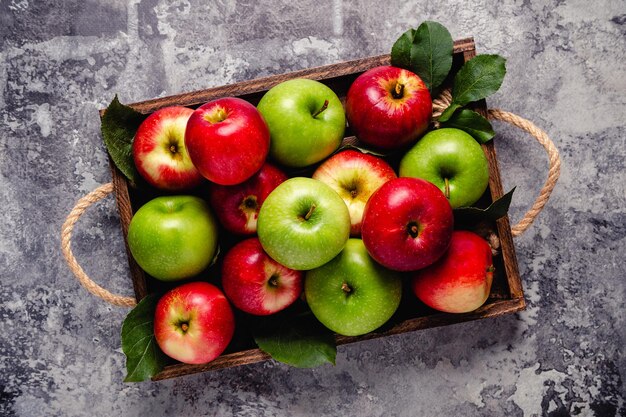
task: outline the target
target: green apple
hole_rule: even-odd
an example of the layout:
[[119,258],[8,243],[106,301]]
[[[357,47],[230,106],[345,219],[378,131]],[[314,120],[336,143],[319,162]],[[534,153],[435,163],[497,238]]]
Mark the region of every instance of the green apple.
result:
[[289,268],[297,270],[309,270],[320,266],[334,258],[343,248],[349,237],[351,223],[347,206],[339,195],[331,188],[320,181],[309,178],[296,177],[283,182],[270,193],[261,207],[258,217],[257,231],[262,247],[272,259]]
[[155,278],[164,281],[176,281],[197,275],[209,266],[216,253],[218,241],[218,227],[210,208],[204,200],[194,196],[176,195],[154,198],[142,206],[134,215],[129,225],[128,244],[133,257],[142,269]]
[[348,336],[357,336],[373,331],[385,323],[396,311],[400,303],[402,291],[402,283],[399,273],[387,269],[376,263],[369,255],[361,239],[350,239],[340,254],[328,263],[316,269],[307,272],[305,279],[305,294],[307,302],[313,313],[320,322],[336,333]]
[[262,98],[257,107],[268,125],[270,132],[270,156],[279,163],[292,167],[304,167],[320,161],[328,156],[340,146],[346,125],[345,113],[341,102],[335,93],[327,86],[317,81],[306,79],[294,79],[280,83],[269,90]]
[[488,162],[480,144],[471,136],[462,130],[451,128],[443,128],[429,132],[418,141],[405,155],[400,162],[399,173],[401,177],[411,177],[424,179],[436,185],[445,194],[453,208],[470,206],[482,196],[488,186],[489,176]]

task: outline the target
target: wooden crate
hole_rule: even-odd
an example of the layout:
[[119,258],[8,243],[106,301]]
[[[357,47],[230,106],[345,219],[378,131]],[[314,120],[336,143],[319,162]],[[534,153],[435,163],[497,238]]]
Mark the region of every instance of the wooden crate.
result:
[[[416,310],[407,314],[406,308],[401,319],[374,332],[357,337],[336,336],[336,342],[340,345],[428,328],[446,325],[516,312],[526,308],[510,226],[509,219],[505,217],[497,221],[494,226],[501,243],[501,254],[494,258],[496,272],[490,296],[486,303],[476,311],[464,314],[447,314],[434,311],[416,301],[409,307]],[[349,87],[356,77],[368,69],[390,63],[390,55],[382,55],[273,76],[187,93],[130,104],[135,109],[143,113],[149,113],[161,108],[173,105],[181,105],[193,108],[213,99],[229,96],[240,97],[256,105],[265,92],[279,83],[292,78],[306,78],[318,80],[332,88],[343,102]],[[122,173],[111,163],[113,181],[135,294],[138,301],[155,289],[164,290],[163,285],[150,277],[137,265],[130,253],[126,240],[129,224],[133,214],[144,202],[157,195],[131,188]],[[264,361],[271,357],[258,349],[250,347],[239,350],[230,346],[225,353],[212,362],[202,365],[175,364],[168,366],[152,379],[159,380],[195,373]],[[490,179],[488,192],[493,200],[503,195],[503,191],[494,142],[491,141],[482,147],[489,161]],[[476,55],[475,46],[472,37],[454,42],[454,65],[459,66]],[[486,105],[483,99],[474,108],[485,116]],[[351,136],[350,129],[346,130],[346,138]],[[218,277],[212,275],[213,282]]]

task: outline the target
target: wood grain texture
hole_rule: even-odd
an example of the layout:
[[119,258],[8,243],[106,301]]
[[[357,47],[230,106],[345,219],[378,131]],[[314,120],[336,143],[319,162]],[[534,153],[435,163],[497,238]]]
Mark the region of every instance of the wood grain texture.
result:
[[116,167],[111,158],[108,158],[112,173],[112,181],[116,199],[123,237],[125,247],[129,264],[130,273],[137,302],[144,298],[148,294],[146,277],[144,272],[134,259],[130,251],[127,238],[129,225],[133,215],[133,211],[129,193],[128,183],[125,177]]
[[[516,254],[508,215],[496,221],[496,224],[500,241],[509,292],[511,297],[515,299],[523,296],[523,292]],[[482,145],[489,164],[489,188],[491,193],[492,201],[500,198],[504,193],[495,145],[496,139],[488,142]],[[480,100],[474,106],[474,110],[480,113],[483,117],[488,118],[486,100]],[[469,49],[463,52],[465,63],[476,56],[476,49]]]
[[258,349],[251,349],[220,356],[210,363],[202,365],[197,365],[179,364],[168,366],[158,374],[151,379],[155,381],[186,375],[237,366],[259,362],[271,359],[271,357]]
[[[178,105],[194,107],[216,98],[227,96],[237,96],[256,104],[265,92],[278,83],[295,78],[308,78],[318,80],[330,86],[342,100],[354,79],[363,72],[376,66],[390,64],[390,55],[381,55],[247,81],[240,83],[129,104],[138,111],[148,113],[167,106]],[[505,269],[504,281],[494,288],[487,303],[474,312],[463,314],[447,314],[439,313],[408,319],[381,333],[373,332],[363,336],[355,337],[336,336],[337,345],[341,345],[423,329],[512,313],[526,308],[508,216],[497,222],[497,233],[500,239],[503,261]],[[251,349],[223,355],[206,365],[192,365],[180,364],[169,366],[152,379],[159,380],[264,361],[271,357],[258,349]],[[125,243],[129,224],[133,214],[131,192],[124,176],[112,165],[112,174]],[[503,191],[494,142],[482,146],[489,162],[490,179],[489,186],[492,199],[500,197]],[[135,293],[138,301],[148,293],[147,276],[132,258],[126,245]],[[476,55],[473,37],[456,41],[454,47],[455,56],[466,62]],[[475,104],[475,109],[486,117],[486,104],[484,100]],[[347,129],[346,134],[348,141],[354,139],[347,136],[351,134]]]
[[526,305],[524,298],[501,301],[489,301],[478,309],[470,313],[458,314],[439,313],[407,320],[400,323],[389,330],[382,333],[372,332],[362,336],[354,337],[336,335],[336,339],[337,345],[349,344],[365,340],[369,340],[408,332],[423,329],[437,327],[485,318],[494,317],[519,311],[524,309]]

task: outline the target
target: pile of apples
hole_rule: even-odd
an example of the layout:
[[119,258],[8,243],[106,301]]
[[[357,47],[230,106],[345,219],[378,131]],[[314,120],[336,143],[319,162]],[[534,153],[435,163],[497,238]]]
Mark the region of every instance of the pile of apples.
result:
[[[150,184],[166,192],[143,205],[135,214],[129,227],[128,242],[133,258],[153,278],[164,281],[177,281],[197,277],[211,265],[218,252],[220,229],[239,239],[222,257],[220,287],[203,281],[185,283],[167,292],[158,302],[154,320],[155,339],[165,354],[184,363],[201,364],[217,358],[228,345],[236,328],[232,306],[250,315],[267,315],[279,312],[303,297],[318,321],[338,334],[353,336],[371,332],[387,322],[400,305],[403,280],[411,280],[411,289],[421,301],[432,308],[449,313],[469,312],[481,306],[488,297],[494,271],[488,242],[471,232],[453,230],[453,208],[474,204],[485,191],[488,183],[488,164],[480,145],[467,133],[454,129],[429,130],[432,111],[431,95],[420,78],[408,70],[383,65],[363,73],[351,84],[344,106],[332,89],[317,81],[296,78],[276,85],[264,95],[256,107],[243,99],[228,97],[211,101],[194,110],[176,105],[153,112],[140,126],[133,141],[133,159],[140,174]],[[347,121],[362,145],[376,149],[404,151],[397,174],[385,159],[357,149],[340,150]],[[287,174],[309,166],[310,176]]]

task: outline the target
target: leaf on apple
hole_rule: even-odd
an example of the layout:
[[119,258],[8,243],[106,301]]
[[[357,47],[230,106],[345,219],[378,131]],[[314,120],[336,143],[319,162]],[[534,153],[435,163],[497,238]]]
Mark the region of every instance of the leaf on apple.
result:
[[311,368],[328,363],[335,364],[336,352],[336,345],[333,333],[325,327],[308,311],[299,315],[285,314],[269,317],[261,324],[254,328],[254,339],[260,349],[276,360],[298,368]]
[[481,221],[494,221],[506,216],[516,187],[515,187],[495,201],[491,203],[488,207],[483,209],[475,207],[463,207],[454,209],[455,224],[475,224]]
[[468,109],[463,109],[460,111],[455,113],[445,122],[441,123],[441,126],[445,128],[456,128],[464,131],[468,133],[477,140],[481,144],[488,142],[496,135],[491,124],[487,119],[475,111]]
[[124,382],[138,382],[148,380],[162,370],[169,361],[166,355],[162,352],[158,346],[154,335],[153,324],[154,315],[159,296],[154,293],[142,299],[135,308],[129,312],[124,321],[122,327],[121,335],[122,349],[126,357],[126,361],[127,375]]
[[407,30],[394,44],[391,53],[391,61],[392,65],[409,70],[419,75],[428,88],[432,92],[443,83],[451,69],[453,60],[453,40],[448,30],[439,23],[431,21],[425,21],[416,29]]
[[336,151],[332,154],[334,155],[343,151],[348,150],[355,150],[362,153],[371,155],[382,158],[384,158],[389,155],[387,154],[386,154],[374,151],[371,150],[363,147],[357,146],[353,144],[346,144],[342,146]]
[[114,98],[107,108],[101,119],[101,130],[104,143],[108,152],[117,168],[125,175],[132,184],[136,184],[140,180],[140,176],[134,164],[132,153],[132,144],[134,136],[140,124],[147,116],[119,102],[117,95]]
[[483,99],[497,91],[500,87],[506,73],[506,59],[498,55],[489,55],[483,54],[476,56],[464,64],[456,75],[454,79],[452,90],[452,101],[450,105],[441,115],[438,120],[444,122],[450,119],[458,108],[462,107],[470,103]]

